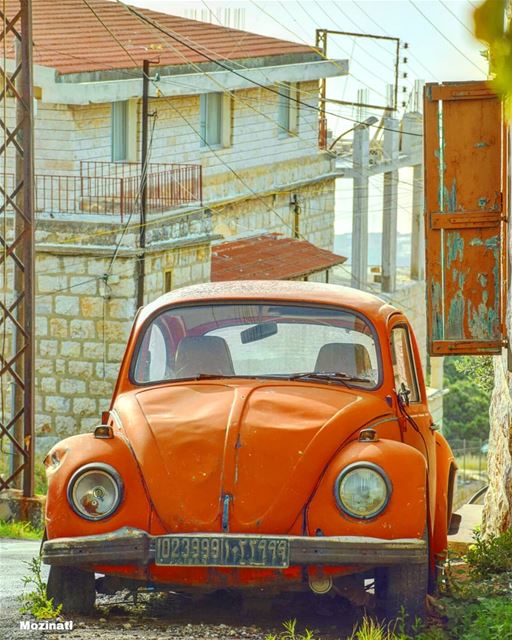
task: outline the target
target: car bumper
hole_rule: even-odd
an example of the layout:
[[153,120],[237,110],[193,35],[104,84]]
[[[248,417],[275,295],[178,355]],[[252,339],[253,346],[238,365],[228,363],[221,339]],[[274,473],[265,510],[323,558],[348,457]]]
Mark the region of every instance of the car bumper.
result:
[[[427,557],[426,541],[412,538],[388,540],[368,537],[336,536],[315,537],[301,536],[280,536],[290,541],[290,566],[299,565],[327,565],[331,566],[368,565],[373,566],[424,562]],[[92,536],[61,538],[45,541],[42,547],[42,559],[45,564],[71,566],[112,565],[147,565],[154,562],[156,541],[159,536],[152,536],[140,529],[123,528],[110,533]],[[221,539],[223,534],[214,534]],[[161,537],[172,538],[172,534]],[[257,536],[262,539],[267,536]]]

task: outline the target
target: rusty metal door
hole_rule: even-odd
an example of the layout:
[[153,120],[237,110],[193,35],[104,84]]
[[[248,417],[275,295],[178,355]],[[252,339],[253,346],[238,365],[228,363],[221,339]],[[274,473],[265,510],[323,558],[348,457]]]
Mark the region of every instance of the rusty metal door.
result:
[[459,83],[429,84],[425,87],[424,108],[426,263],[428,343],[430,355],[483,354],[501,353],[505,334],[504,312],[506,272],[506,178],[507,132],[504,123],[502,104],[484,81]]

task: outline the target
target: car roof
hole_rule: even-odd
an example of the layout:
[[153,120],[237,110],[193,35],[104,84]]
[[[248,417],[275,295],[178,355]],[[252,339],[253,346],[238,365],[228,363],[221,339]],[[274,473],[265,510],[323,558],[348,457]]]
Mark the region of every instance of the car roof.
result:
[[379,318],[383,321],[398,310],[373,294],[349,287],[336,285],[302,281],[264,280],[252,280],[250,281],[230,281],[198,284],[174,290],[161,296],[143,308],[138,318],[138,324],[142,323],[149,317],[161,309],[177,304],[201,303],[257,300],[262,301],[281,301],[340,306],[357,311],[373,319]]

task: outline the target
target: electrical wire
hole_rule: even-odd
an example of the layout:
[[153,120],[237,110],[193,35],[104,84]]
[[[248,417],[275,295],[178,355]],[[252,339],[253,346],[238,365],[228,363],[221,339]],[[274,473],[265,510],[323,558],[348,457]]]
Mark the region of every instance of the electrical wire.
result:
[[440,3],[464,29],[474,38],[474,34],[468,27],[456,14],[448,5],[447,3],[442,0],[439,0]]
[[[282,28],[290,33],[304,44],[309,47],[314,51],[318,53],[328,61],[335,62],[330,58],[329,58],[321,51],[310,45],[300,36],[289,27],[283,24],[273,15],[268,12],[254,0],[250,0],[252,4],[268,17],[278,24]],[[369,85],[352,73],[350,73],[355,80],[370,90],[374,90]],[[294,19],[292,15],[284,3],[279,3],[285,12],[289,15],[291,19]],[[314,24],[315,22],[299,1],[299,5],[303,11]],[[363,66],[370,74],[374,74]],[[331,116],[336,114],[330,113]],[[344,55],[348,55],[346,51]],[[381,97],[386,97],[381,94]],[[344,50],[340,47],[343,52]]]
[[[322,6],[318,0],[314,0],[314,4],[321,10],[328,20],[332,20],[337,28],[341,31],[346,31],[346,29],[330,16]],[[384,62],[379,58],[378,58],[369,51],[362,45],[360,45],[361,50],[378,64],[385,68],[389,72],[389,65]],[[382,76],[374,73],[359,63],[361,67],[378,79],[382,81]],[[333,3],[336,8],[346,16],[346,14],[339,5],[339,3]],[[362,28],[353,21],[352,22],[358,31],[362,32]],[[384,46],[383,48],[386,52],[391,53]],[[373,36],[369,35],[367,36],[370,38]],[[364,33],[360,33],[360,35],[364,35]],[[298,2],[300,6],[302,4]]]
[[443,39],[447,42],[463,57],[475,68],[481,73],[485,75],[485,72],[476,64],[458,47],[453,42],[451,38],[447,37],[441,29],[422,11],[414,0],[408,0],[409,2],[416,10],[432,27]]
[[[216,64],[225,70],[230,72],[246,81],[267,91],[275,94],[310,109],[320,113],[330,115],[360,124],[365,124],[362,121],[325,110],[305,102],[299,99],[282,93],[278,90],[251,79],[220,61],[213,58],[197,48],[197,46],[190,45],[170,30],[163,27],[157,22],[147,17],[132,7],[119,0],[114,0],[119,4],[125,7],[126,10],[138,17],[144,22],[173,39],[177,42],[193,51],[199,55],[206,57],[209,61]],[[421,134],[416,134],[412,132],[404,132],[405,135],[409,135],[422,138]],[[334,63],[336,61],[331,60],[329,60]]]
[[[390,34],[383,28],[381,24],[376,21],[363,7],[361,3],[356,1],[357,0],[352,0],[352,2],[372,23],[374,25],[385,35],[390,38]],[[408,48],[408,55],[420,65],[432,78],[436,78],[436,74],[428,67]],[[332,3],[337,6],[336,2]],[[382,48],[386,50],[383,46]]]
[[[283,224],[289,228],[291,228],[282,218],[278,213],[273,210],[277,215]],[[243,196],[241,198],[239,197],[235,200],[246,199],[247,196]],[[289,193],[290,192],[296,188],[297,187],[292,187],[289,189]],[[140,225],[133,225],[134,228],[139,227],[140,229]],[[263,204],[267,207],[269,206],[262,200]],[[253,191],[252,194],[258,196],[258,194],[255,194]],[[111,233],[111,231],[108,231],[104,233]],[[229,166],[228,167],[229,169],[233,171]],[[190,215],[190,212],[188,212],[187,215]],[[116,39],[117,42],[117,38],[114,37],[116,36],[112,36]],[[283,193],[282,191],[280,192],[276,192],[279,193]],[[157,221],[153,221],[153,223],[155,222],[159,222]],[[86,0],[84,0],[86,3],[87,4]],[[235,175],[237,175],[235,171]],[[261,200],[261,196],[259,199]],[[100,22],[102,22],[101,19]],[[270,210],[272,210],[271,207]],[[128,226],[125,227],[128,228]],[[112,33],[111,35],[113,35]],[[225,162],[224,164],[226,164]],[[225,206],[227,206],[226,204]],[[108,31],[108,28],[107,29]],[[197,131],[196,132],[197,134]]]

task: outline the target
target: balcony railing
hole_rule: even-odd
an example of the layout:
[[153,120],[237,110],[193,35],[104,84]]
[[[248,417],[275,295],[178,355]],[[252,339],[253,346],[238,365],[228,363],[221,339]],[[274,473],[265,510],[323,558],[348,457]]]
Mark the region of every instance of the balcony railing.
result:
[[[141,184],[140,163],[81,162],[80,175],[49,175],[35,174],[35,203],[36,213],[63,214],[90,214],[105,215],[118,214],[122,218],[140,212],[140,190]],[[146,209],[148,214],[167,211],[183,205],[202,202],[202,174],[200,165],[152,163],[148,165]],[[8,186],[12,187],[14,178],[11,174],[8,178]]]

